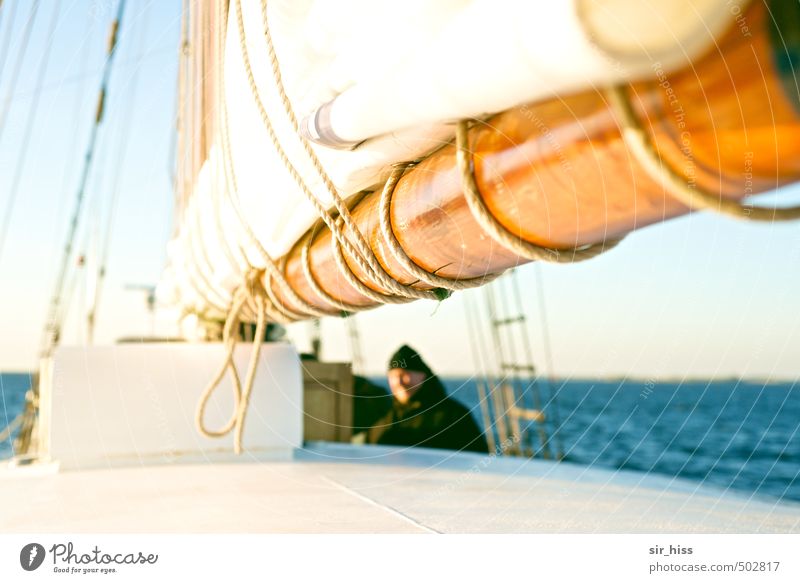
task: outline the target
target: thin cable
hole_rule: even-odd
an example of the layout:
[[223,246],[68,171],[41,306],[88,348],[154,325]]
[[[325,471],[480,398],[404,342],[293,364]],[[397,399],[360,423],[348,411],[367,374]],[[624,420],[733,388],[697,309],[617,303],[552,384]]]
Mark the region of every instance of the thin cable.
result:
[[17,54],[17,58],[13,72],[9,82],[7,94],[0,112],[0,138],[1,140],[12,98],[13,90],[17,85],[19,76],[24,62],[38,9],[40,4],[40,0],[34,0],[28,20],[24,29],[20,47]]
[[495,365],[501,376],[492,379],[490,393],[495,411],[495,419],[501,450],[504,455],[506,451],[514,451],[518,445],[512,438],[509,425],[508,414],[508,406],[503,392],[502,385],[505,380],[505,375],[502,369],[503,356],[502,345],[497,327],[492,323],[498,319],[493,288],[498,284],[494,283],[483,288],[492,340],[491,345],[494,350]]
[[[524,312],[524,304],[519,283],[518,271],[514,268],[510,275],[510,285],[514,300],[515,308],[522,319],[519,326],[519,334],[521,338],[522,355],[526,364],[531,366],[530,375],[526,389],[530,387],[533,400],[533,409],[543,412],[543,402],[534,365],[532,344],[527,325],[527,317]],[[541,421],[534,421],[542,443],[542,452],[545,457],[551,455],[557,459],[557,454],[551,441],[552,436],[548,436],[545,425],[546,418]]]
[[548,384],[548,391],[553,411],[552,420],[553,432],[551,436],[556,450],[556,459],[561,460],[564,456],[561,435],[561,422],[557,396],[559,389],[555,389],[555,373],[554,364],[547,312],[543,278],[540,264],[534,264],[534,273],[537,286],[537,291],[540,319],[540,328],[542,335],[546,368],[545,376]]
[[[91,343],[93,335],[102,289],[106,279],[108,260],[113,231],[113,226],[120,198],[121,180],[130,143],[130,130],[136,111],[136,107],[139,84],[138,82],[141,62],[134,69],[126,92],[130,107],[123,119],[120,131],[120,145],[114,166],[115,170],[111,198],[105,222],[105,231],[102,242],[96,276],[96,287],[93,302],[88,317],[90,324],[88,337]],[[138,43],[140,51],[144,46],[147,33],[147,18],[140,28]]]
[[101,82],[98,104],[85,156],[84,163],[68,233],[63,250],[62,258],[53,294],[50,301],[48,317],[45,324],[45,340],[43,348],[43,355],[49,355],[57,341],[60,331],[54,327],[55,325],[70,259],[85,197],[88,180],[93,163],[98,132],[103,120],[103,112],[106,94],[118,46],[117,39],[119,28],[123,17],[126,0],[120,0],[115,22],[113,22],[109,42],[108,56],[105,65]]
[[6,10],[0,11],[0,20],[4,16],[7,11],[10,10],[8,16],[3,46],[0,50],[1,57],[0,58],[0,80],[5,69],[5,64],[8,57],[10,44],[13,33],[13,26],[16,15],[16,7],[20,2],[15,2]]
[[[87,79],[101,75],[102,68],[93,70],[85,69],[81,72],[76,73],[67,77],[52,81],[15,93],[11,94],[12,104],[22,100],[31,99],[39,92],[48,93],[52,91],[60,91],[67,87],[81,82]],[[117,71],[133,65],[139,66],[143,61],[169,53],[174,52],[174,47],[163,47],[145,51],[135,56],[125,59],[118,60],[115,67]]]
[[[16,165],[14,177],[9,192],[9,196],[0,226],[0,263],[2,260],[5,244],[19,189],[28,154],[30,142],[32,137],[34,124],[37,118],[37,114],[41,93],[35,93],[30,106],[23,138],[19,148],[19,157]],[[39,70],[37,78],[37,85],[41,84],[46,74],[54,42],[52,42],[60,13],[61,0],[56,0],[54,10],[47,36],[46,46],[39,63]]]
[[[84,81],[81,86],[75,93],[71,118],[73,121],[70,133],[71,138],[68,147],[64,149],[67,152],[74,152],[78,151],[79,132],[81,124],[80,119],[84,104],[84,96],[88,84]],[[86,40],[91,37],[95,22],[93,18],[86,18],[86,25],[83,36],[82,49],[80,57],[80,62],[84,67],[88,65],[89,59],[91,54],[90,49],[90,43]],[[58,184],[65,184],[69,183],[68,177],[73,166],[69,156],[64,156],[64,163],[60,173]],[[66,197],[59,197],[59,203],[54,216],[61,217],[64,210],[65,202]],[[48,258],[47,267],[50,272],[51,265],[55,260],[57,250],[56,246]]]
[[462,304],[468,331],[467,335],[473,360],[479,372],[475,377],[475,382],[478,395],[480,408],[485,428],[484,432],[486,436],[490,453],[497,453],[497,446],[495,437],[496,425],[492,420],[489,397],[490,389],[490,383],[484,360],[484,355],[481,351],[477,339],[480,332],[477,322],[477,318],[474,314],[473,296],[469,293],[462,296]]
[[75,262],[75,267],[69,275],[68,280],[65,284],[61,304],[58,311],[54,317],[55,324],[54,329],[60,334],[63,329],[70,316],[70,310],[73,304],[73,298],[77,297],[80,284],[84,281],[82,270],[84,266],[80,264],[78,258],[86,256],[86,251],[89,245],[89,232],[84,232],[82,241],[78,247],[81,251],[77,255]]

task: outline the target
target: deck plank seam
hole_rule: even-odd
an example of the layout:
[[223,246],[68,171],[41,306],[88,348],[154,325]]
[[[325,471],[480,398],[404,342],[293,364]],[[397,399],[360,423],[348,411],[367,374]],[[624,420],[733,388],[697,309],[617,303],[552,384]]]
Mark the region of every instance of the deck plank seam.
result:
[[322,475],[322,479],[337,488],[373,506],[377,507],[394,515],[407,522],[432,534],[443,534],[443,533],[418,521],[393,507],[380,503],[373,499],[335,480],[326,475]]

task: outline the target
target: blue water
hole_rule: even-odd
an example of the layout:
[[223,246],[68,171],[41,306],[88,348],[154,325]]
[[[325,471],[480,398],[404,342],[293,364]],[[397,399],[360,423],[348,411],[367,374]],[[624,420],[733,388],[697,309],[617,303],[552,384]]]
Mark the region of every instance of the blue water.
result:
[[[547,384],[539,383],[552,444],[559,444],[568,461],[591,466],[614,469],[622,468],[694,480],[748,494],[757,494],[800,501],[800,386],[795,383],[777,383],[767,384],[735,380],[650,383],[631,379],[615,381],[568,380],[558,382],[553,388],[557,396],[557,411],[553,404]],[[1,374],[0,379],[0,428],[22,409],[29,382],[29,375]],[[445,385],[453,396],[472,409],[475,420],[481,422],[476,384],[469,379],[445,379]],[[12,455],[10,442],[0,443],[0,458]]]
[[[31,380],[31,375],[24,373],[0,373],[0,432],[23,410],[26,391],[30,388]],[[14,432],[10,440],[6,440],[0,443],[0,459],[13,455],[12,446],[12,441],[17,432]]]
[[[601,468],[634,470],[697,481],[746,494],[756,494],[791,500],[800,500],[800,383],[759,383],[739,380],[668,382],[655,383],[630,379],[614,381],[573,380],[557,382],[553,388],[557,396],[557,411],[549,397],[550,391],[546,383],[539,382],[551,443],[560,445],[567,461]],[[482,424],[476,385],[469,379],[444,379],[448,392],[472,409],[475,420]]]

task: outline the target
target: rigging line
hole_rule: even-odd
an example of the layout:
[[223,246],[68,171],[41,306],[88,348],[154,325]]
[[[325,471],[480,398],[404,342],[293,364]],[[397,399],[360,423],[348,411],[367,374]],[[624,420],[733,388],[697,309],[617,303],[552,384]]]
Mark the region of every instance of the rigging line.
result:
[[186,145],[187,99],[185,95],[189,84],[188,75],[188,54],[189,50],[188,31],[188,0],[182,0],[181,24],[180,37],[178,49],[178,73],[174,125],[176,146],[175,157],[174,182],[173,236],[177,235],[181,218],[185,210],[185,206],[189,186],[186,179],[187,171],[185,158],[187,149]]
[[361,346],[361,341],[360,334],[356,320],[356,313],[344,319],[350,342],[351,360],[351,369],[354,374],[365,374],[363,352]]
[[513,451],[517,444],[509,441],[511,436],[510,429],[510,421],[507,414],[508,410],[502,390],[502,385],[505,379],[501,366],[503,361],[502,346],[497,328],[491,323],[497,319],[495,296],[497,281],[483,287],[483,291],[491,336],[491,340],[487,340],[488,344],[493,350],[487,349],[487,355],[491,352],[494,354],[495,368],[497,375],[493,375],[492,382],[489,389],[495,411],[495,421],[498,433],[498,439],[500,443],[500,450],[504,455],[508,450]]
[[552,437],[558,461],[564,458],[561,434],[561,421],[557,397],[560,389],[555,388],[556,383],[551,339],[548,320],[542,268],[540,263],[534,261],[534,273],[536,284],[542,337],[544,350],[543,350],[546,369],[545,375],[548,385],[549,401],[552,405],[553,415],[553,432]]
[[[120,128],[120,144],[115,164],[115,174],[113,180],[111,199],[107,213],[97,266],[95,293],[88,317],[91,325],[88,336],[91,341],[93,335],[97,311],[106,274],[114,221],[120,197],[120,184],[130,144],[130,129],[136,110],[139,75],[141,66],[137,66],[131,76],[127,93],[130,106]],[[148,27],[148,19],[140,28],[138,42],[140,48],[144,46]]]
[[[79,265],[76,258],[75,268],[69,276],[69,280],[66,284],[62,295],[63,299],[55,320],[57,323],[59,335],[65,327],[70,315],[70,310],[73,305],[73,301],[78,294],[79,285],[83,282],[85,278],[81,277],[85,265]],[[77,257],[86,257],[89,243],[89,233],[84,233],[83,240],[79,247],[80,251]]]
[[[69,146],[65,148],[66,152],[77,152],[81,123],[81,115],[84,105],[84,97],[88,83],[84,79],[75,94],[73,104],[71,119],[73,120],[70,133]],[[93,33],[95,22],[93,18],[87,18],[82,37],[80,59],[83,66],[88,64],[91,52],[91,46],[87,41]],[[73,166],[70,162],[70,157],[65,155],[58,184],[68,184],[69,172]],[[66,202],[66,197],[61,196],[55,214],[56,220],[63,215]],[[50,243],[54,248],[48,258],[48,269],[54,261],[57,250],[55,243]],[[71,66],[74,58],[69,61],[67,67]]]
[[500,380],[499,374],[499,366],[496,361],[496,355],[493,348],[490,323],[490,317],[488,313],[488,303],[480,300],[489,294],[489,288],[496,284],[493,283],[484,287],[480,296],[477,290],[467,293],[471,298],[470,303],[473,314],[474,326],[477,349],[481,355],[481,362],[482,372],[486,387],[487,401],[492,414],[492,428],[496,435],[495,454],[504,455],[508,452],[509,445],[505,418],[503,412],[502,403],[498,400]]
[[[71,152],[78,152],[78,145],[81,113],[84,107],[84,95],[88,84],[84,81],[75,95],[72,117],[73,121],[70,144],[66,151]],[[53,328],[61,331],[68,315],[73,295],[72,290],[77,286],[78,270],[75,270],[72,282],[67,284],[65,295],[66,300],[61,303],[60,313],[56,313],[53,318]],[[85,40],[91,37],[95,27],[95,22],[93,18],[87,18],[84,33],[82,37],[84,40],[81,44],[81,62],[85,67],[88,63],[91,52],[91,44]],[[64,162],[58,184],[67,184],[68,171],[72,168],[68,156],[64,156]],[[66,197],[59,197],[59,203],[55,214],[56,218],[61,217],[64,211]],[[48,257],[48,270],[55,260],[56,249]],[[47,327],[44,329],[42,344],[47,340]],[[86,246],[85,241],[83,247],[85,251]]]
[[68,275],[68,281],[65,282],[65,286],[62,295],[62,300],[53,321],[57,323],[55,326],[59,334],[59,339],[62,332],[66,327],[66,323],[70,316],[70,310],[73,304],[73,300],[76,296],[79,285],[83,280],[81,276],[85,265],[79,258],[87,256],[87,251],[89,243],[89,231],[82,232],[82,240],[78,248],[80,251],[76,256],[74,263],[75,268]]
[[558,263],[575,263],[593,258],[616,247],[622,239],[604,240],[599,243],[567,249],[560,249],[538,245],[524,239],[520,233],[511,231],[493,215],[482,195],[475,174],[474,153],[470,148],[469,120],[463,119],[457,122],[455,143],[457,166],[461,178],[463,194],[473,217],[486,233],[508,250],[522,258]]
[[524,389],[520,379],[522,371],[516,368],[523,362],[517,353],[517,340],[514,333],[514,325],[497,326],[497,321],[510,319],[512,315],[512,306],[507,297],[507,290],[510,278],[513,277],[514,269],[507,271],[505,277],[498,279],[491,287],[495,315],[490,323],[496,334],[499,350],[499,361],[501,380],[501,395],[506,409],[507,421],[511,435],[515,440],[514,447],[520,455],[527,455],[527,451],[532,445],[524,431],[516,410],[526,407]]
[[[70,258],[85,197],[87,183],[93,160],[99,129],[103,120],[103,111],[106,93],[118,45],[117,41],[119,28],[123,18],[126,0],[120,0],[115,21],[112,24],[107,57],[100,87],[98,105],[87,148],[72,216],[70,221],[68,235],[63,250],[61,264],[49,307],[49,312],[45,325],[45,338],[48,332],[52,333],[52,340],[57,341],[59,332],[55,327],[55,317],[58,311]],[[43,354],[48,356],[56,342],[44,340],[46,344],[43,348]]]
[[4,36],[4,42],[0,52],[2,56],[0,59],[0,78],[2,78],[2,74],[5,68],[5,63],[8,57],[10,44],[13,33],[13,25],[16,15],[16,8],[19,2],[14,2],[9,9],[0,11],[0,21],[5,13],[10,10],[6,27],[6,33]]
[[26,24],[20,46],[17,55],[17,59],[8,86],[8,92],[3,104],[3,108],[0,112],[0,139],[2,139],[3,132],[8,114],[11,104],[11,97],[13,90],[17,83],[27,51],[33,28],[40,4],[40,0],[34,0],[31,10],[31,13]]
[[[61,79],[39,85],[11,95],[12,104],[19,100],[32,99],[40,92],[44,92],[57,91],[86,79],[102,75],[102,68],[91,70],[84,70],[68,77],[62,77]],[[169,53],[174,53],[174,47],[170,46],[148,50],[128,59],[120,59],[116,65],[116,69],[120,70],[130,66],[140,66],[143,61]]]
[[489,452],[493,454],[497,452],[497,445],[495,437],[496,424],[492,419],[490,408],[490,384],[484,360],[484,356],[477,340],[480,333],[477,318],[474,314],[473,297],[471,292],[462,295],[462,305],[468,330],[467,334],[474,363],[473,370],[478,369],[474,377],[479,401],[480,409],[484,425],[484,431],[489,447]]
[[[538,379],[538,374],[534,366],[533,349],[528,326],[528,321],[524,306],[522,294],[520,290],[518,269],[513,269],[510,274],[508,287],[510,287],[509,294],[513,296],[516,311],[523,319],[518,328],[521,344],[523,364],[531,366],[530,375],[526,380],[525,391],[530,393],[533,401],[533,408],[539,411],[544,412],[542,396]],[[542,453],[545,457],[552,455],[557,460],[557,454],[553,451],[552,436],[547,435],[545,421],[533,421],[535,428],[539,434],[542,449]]]
[[[179,115],[180,91],[176,89],[175,96],[175,101],[173,107],[173,113],[172,117],[173,123],[169,128],[167,166],[166,173],[172,186],[173,192],[177,192],[178,185],[177,180],[178,179],[177,164],[178,130],[177,132]],[[180,78],[177,83],[180,84]]]
[[[2,10],[3,4],[3,0],[0,0],[0,31],[2,30],[3,16],[4,18],[5,11]],[[5,62],[5,58],[4,57],[0,63],[0,73],[2,70],[3,65],[1,63]],[[6,34],[6,38],[10,38],[10,33],[11,35],[10,29],[7,36]],[[5,44],[3,45],[7,47],[7,43],[3,43]],[[6,51],[2,51],[3,54]]]
[[[31,103],[22,142],[19,149],[19,155],[13,179],[0,228],[0,263],[2,261],[6,240],[19,190],[24,168],[27,160],[27,156],[39,105],[40,92]],[[61,8],[61,0],[57,0],[54,9],[47,36],[46,46],[39,63],[38,83],[42,83],[48,68],[53,45],[53,39],[58,22]]]

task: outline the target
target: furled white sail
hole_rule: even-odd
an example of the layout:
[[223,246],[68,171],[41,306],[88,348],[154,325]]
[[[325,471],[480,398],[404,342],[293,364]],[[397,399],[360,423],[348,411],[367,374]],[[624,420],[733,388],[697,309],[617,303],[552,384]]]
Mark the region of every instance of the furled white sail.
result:
[[[547,98],[592,86],[653,76],[653,63],[666,71],[682,66],[706,48],[713,37],[723,31],[739,3],[704,0],[641,1],[611,0],[545,2],[510,0],[478,0],[461,4],[450,18],[437,21],[437,30],[409,36],[414,42],[404,43],[407,53],[364,75],[341,73],[333,84],[343,90],[306,119],[305,129],[310,138],[327,145],[350,145],[400,129],[452,119],[477,117],[531,101]],[[387,25],[389,44],[395,35]],[[357,63],[350,62],[353,71],[360,71]],[[331,14],[335,3],[326,3]]]
[[[664,71],[682,65],[708,48],[733,17],[731,0],[607,0],[560,2],[509,0],[414,0],[400,4],[386,0],[274,0],[268,3],[268,22],[288,98],[299,120],[309,120],[304,129],[316,140],[359,144],[350,149],[311,145],[343,198],[384,182],[393,163],[419,159],[453,138],[452,120],[486,115],[529,101],[589,87],[654,76],[653,61]],[[222,100],[209,112],[217,127],[202,166],[191,182],[170,249],[169,265],[159,292],[163,300],[181,305],[188,312],[222,317],[246,266],[263,267],[266,254],[276,259],[285,254],[315,221],[318,215],[287,169],[266,128],[266,116],[290,162],[323,206],[330,207],[331,197],[305,151],[282,102],[269,56],[261,0],[231,0],[227,23],[218,40],[225,53],[219,57]],[[318,125],[324,111],[324,127]]]

